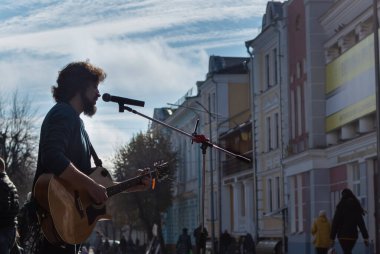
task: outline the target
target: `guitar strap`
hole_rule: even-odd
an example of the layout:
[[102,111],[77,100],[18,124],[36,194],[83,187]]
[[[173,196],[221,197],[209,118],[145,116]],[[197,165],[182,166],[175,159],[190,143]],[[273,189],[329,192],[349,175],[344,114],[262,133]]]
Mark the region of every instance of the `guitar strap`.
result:
[[98,167],[102,167],[102,162],[97,155],[91,143],[90,144],[90,152],[96,166]]

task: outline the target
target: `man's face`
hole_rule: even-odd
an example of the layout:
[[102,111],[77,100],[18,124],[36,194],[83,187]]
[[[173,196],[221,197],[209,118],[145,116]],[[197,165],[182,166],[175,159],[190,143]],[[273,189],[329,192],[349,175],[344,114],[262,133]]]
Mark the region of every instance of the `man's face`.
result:
[[99,83],[92,83],[94,84],[90,84],[85,91],[81,94],[83,105],[83,111],[85,115],[92,116],[95,114],[97,108],[96,107],[96,102],[100,95],[98,88]]

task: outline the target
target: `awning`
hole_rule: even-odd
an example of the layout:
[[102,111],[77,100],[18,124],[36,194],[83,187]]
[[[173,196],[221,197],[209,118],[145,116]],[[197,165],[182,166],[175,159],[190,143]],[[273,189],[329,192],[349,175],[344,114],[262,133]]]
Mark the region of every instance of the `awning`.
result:
[[259,254],[280,254],[281,252],[281,240],[261,240],[263,241],[259,241],[259,242],[256,246],[256,253]]

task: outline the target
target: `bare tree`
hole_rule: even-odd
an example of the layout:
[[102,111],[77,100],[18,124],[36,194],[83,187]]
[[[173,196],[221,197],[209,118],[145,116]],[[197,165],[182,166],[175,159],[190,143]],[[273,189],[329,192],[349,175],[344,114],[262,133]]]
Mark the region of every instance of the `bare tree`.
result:
[[28,96],[20,96],[17,90],[10,96],[6,98],[3,92],[0,98],[0,155],[4,158],[6,165],[7,173],[17,187],[21,202],[25,199],[28,192],[31,191],[32,181],[34,175],[37,158],[37,136],[35,127],[36,111],[31,109],[31,102]]

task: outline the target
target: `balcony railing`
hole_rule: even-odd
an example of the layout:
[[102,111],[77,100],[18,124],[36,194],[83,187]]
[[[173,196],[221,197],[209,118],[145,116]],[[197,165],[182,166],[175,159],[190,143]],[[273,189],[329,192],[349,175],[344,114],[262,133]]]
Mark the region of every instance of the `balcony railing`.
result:
[[222,168],[223,176],[227,176],[229,175],[236,174],[236,173],[251,169],[253,168],[252,151],[249,152],[244,154],[242,154],[246,157],[251,158],[251,162],[247,162],[234,158],[230,158],[226,160],[222,161]]

